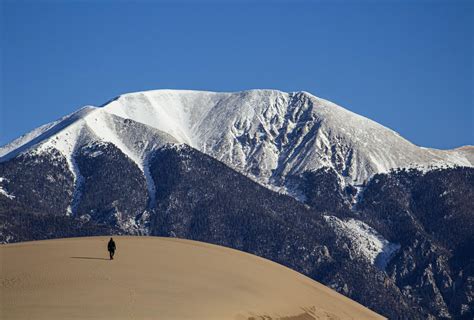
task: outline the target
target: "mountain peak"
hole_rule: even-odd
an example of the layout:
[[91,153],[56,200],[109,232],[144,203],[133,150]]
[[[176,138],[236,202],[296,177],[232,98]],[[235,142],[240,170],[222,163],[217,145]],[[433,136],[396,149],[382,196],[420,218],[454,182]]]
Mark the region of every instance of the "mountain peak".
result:
[[[362,183],[376,173],[385,172],[396,168],[442,166],[472,166],[471,152],[461,149],[447,151],[417,147],[390,129],[341,107],[327,100],[319,98],[305,91],[289,93],[270,89],[255,89],[232,93],[224,92],[161,89],[120,95],[99,108],[87,106],[59,120],[39,128],[5,146],[0,149],[0,161],[28,150],[46,146],[57,148],[69,159],[78,147],[96,140],[109,142],[114,144],[143,168],[146,153],[162,144],[137,149],[136,145],[149,146],[148,139],[155,133],[168,136],[165,140],[187,144],[206,153],[265,184],[284,185],[285,177],[297,175],[323,167],[333,168],[345,182],[355,184]],[[124,121],[132,121],[137,131],[122,128]]]

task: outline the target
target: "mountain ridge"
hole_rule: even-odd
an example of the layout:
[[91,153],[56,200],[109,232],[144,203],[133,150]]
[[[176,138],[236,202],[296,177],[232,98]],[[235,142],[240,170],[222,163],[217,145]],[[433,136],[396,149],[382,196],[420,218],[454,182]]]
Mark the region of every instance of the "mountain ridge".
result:
[[[42,126],[0,148],[0,161],[5,161],[21,153],[36,150],[45,151],[39,147],[44,146],[56,148],[69,159],[73,158],[74,150],[87,143],[81,135],[88,131],[79,132],[72,130],[73,126],[80,126],[77,130],[92,129],[95,137],[84,137],[88,140],[111,142],[136,162],[146,176],[145,153],[155,150],[157,146],[149,146],[145,140],[132,142],[133,147],[123,141],[126,137],[118,130],[106,131],[111,126],[115,128],[120,121],[134,121],[168,135],[169,143],[184,143],[214,157],[263,184],[287,192],[286,177],[297,176],[306,171],[316,170],[321,167],[333,167],[344,182],[351,184],[361,184],[375,174],[398,168],[416,167],[425,168],[432,166],[473,166],[474,150],[466,146],[449,150],[442,150],[418,147],[402,137],[396,132],[373,121],[304,91],[288,93],[276,90],[255,89],[238,92],[220,92],[164,89],[123,94],[98,107],[86,106],[58,120]],[[70,146],[61,146],[49,140],[69,141]],[[61,137],[61,132],[71,129],[65,136]],[[74,166],[69,160],[72,172]],[[81,126],[80,121],[87,122]]]

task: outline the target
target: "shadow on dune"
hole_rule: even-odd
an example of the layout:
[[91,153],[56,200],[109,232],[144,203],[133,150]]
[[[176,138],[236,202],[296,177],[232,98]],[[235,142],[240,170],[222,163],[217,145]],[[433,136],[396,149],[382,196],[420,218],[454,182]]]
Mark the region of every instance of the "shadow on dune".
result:
[[72,259],[85,259],[100,260],[111,260],[107,258],[91,257],[69,257]]

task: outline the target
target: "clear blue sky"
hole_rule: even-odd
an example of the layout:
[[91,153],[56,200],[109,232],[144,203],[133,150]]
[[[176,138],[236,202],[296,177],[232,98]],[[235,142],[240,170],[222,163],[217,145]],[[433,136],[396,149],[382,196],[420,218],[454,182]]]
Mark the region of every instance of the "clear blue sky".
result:
[[255,88],[272,88],[287,91],[305,90],[334,102],[391,128],[418,145],[441,148],[450,148],[474,143],[474,79],[474,21],[474,1],[451,0],[447,1],[283,1],[182,1],[178,2],[148,1],[15,1],[1,0],[1,37],[0,146],[40,125],[56,119],[86,104],[99,105],[122,93],[158,88],[201,89],[215,91],[234,91]]

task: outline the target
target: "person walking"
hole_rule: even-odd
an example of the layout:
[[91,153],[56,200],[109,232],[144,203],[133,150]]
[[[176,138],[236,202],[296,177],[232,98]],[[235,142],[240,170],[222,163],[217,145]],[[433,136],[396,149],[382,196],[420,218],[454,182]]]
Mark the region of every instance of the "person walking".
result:
[[110,260],[113,260],[113,257],[116,249],[116,245],[113,239],[114,238],[110,238],[109,242],[108,243],[108,249],[110,256]]

